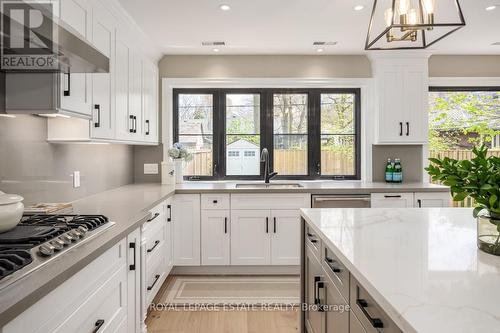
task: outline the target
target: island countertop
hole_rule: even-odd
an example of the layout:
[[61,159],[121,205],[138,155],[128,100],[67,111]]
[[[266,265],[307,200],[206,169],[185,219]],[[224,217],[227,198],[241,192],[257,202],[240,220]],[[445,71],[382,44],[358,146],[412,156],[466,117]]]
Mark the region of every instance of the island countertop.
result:
[[357,280],[361,283],[398,326],[405,332],[465,332],[500,332],[500,258],[482,252],[476,248],[476,225],[471,209],[465,208],[347,209],[302,209],[301,214],[305,221],[318,233],[324,244],[334,252]]

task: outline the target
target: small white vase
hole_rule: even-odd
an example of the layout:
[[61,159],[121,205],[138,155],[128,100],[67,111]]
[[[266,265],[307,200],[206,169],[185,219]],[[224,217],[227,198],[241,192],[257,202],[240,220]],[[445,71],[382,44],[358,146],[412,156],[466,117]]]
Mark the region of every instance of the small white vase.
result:
[[181,159],[174,159],[174,170],[175,180],[176,184],[180,184],[184,182],[183,175],[183,160]]

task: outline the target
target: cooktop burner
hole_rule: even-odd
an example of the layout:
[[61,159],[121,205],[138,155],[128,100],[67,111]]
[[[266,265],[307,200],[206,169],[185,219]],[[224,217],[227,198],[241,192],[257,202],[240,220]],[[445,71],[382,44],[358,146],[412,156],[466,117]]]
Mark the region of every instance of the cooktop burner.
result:
[[48,257],[52,257],[75,245],[72,243],[80,243],[86,240],[113,225],[106,216],[98,215],[24,215],[17,227],[11,230],[0,234],[0,280],[26,267],[25,272],[29,266],[35,269],[48,260]]

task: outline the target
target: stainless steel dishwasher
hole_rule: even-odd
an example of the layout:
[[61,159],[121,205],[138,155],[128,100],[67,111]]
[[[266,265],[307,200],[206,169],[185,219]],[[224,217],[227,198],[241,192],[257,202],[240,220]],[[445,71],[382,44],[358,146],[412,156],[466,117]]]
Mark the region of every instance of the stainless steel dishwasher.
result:
[[371,204],[370,195],[312,195],[312,207],[315,208],[370,208]]

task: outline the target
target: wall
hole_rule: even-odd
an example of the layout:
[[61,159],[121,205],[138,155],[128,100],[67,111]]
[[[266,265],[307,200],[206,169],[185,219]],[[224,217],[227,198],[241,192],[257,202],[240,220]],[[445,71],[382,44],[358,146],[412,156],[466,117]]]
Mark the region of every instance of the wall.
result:
[[[128,184],[134,182],[134,148],[126,145],[66,144],[50,144],[46,142],[46,118],[25,115],[14,118],[6,118],[0,117],[0,190],[9,193],[16,193],[23,196],[28,204],[42,201],[47,202],[64,202],[73,200],[109,189]],[[74,189],[72,185],[72,172],[78,170],[81,174],[81,187]]]
[[452,55],[454,56],[447,56],[441,55],[439,56],[431,56],[429,62],[429,69],[430,77],[500,77],[500,55],[465,56]]
[[419,145],[372,145],[372,153],[373,159],[372,168],[373,181],[380,182],[385,181],[385,168],[389,157],[392,161],[396,158],[400,158],[403,169],[403,182],[423,182],[423,146]]

